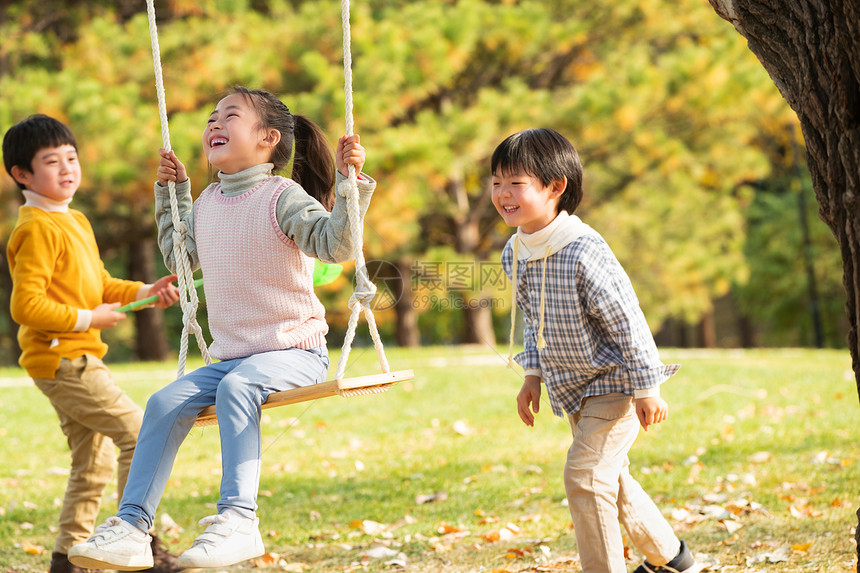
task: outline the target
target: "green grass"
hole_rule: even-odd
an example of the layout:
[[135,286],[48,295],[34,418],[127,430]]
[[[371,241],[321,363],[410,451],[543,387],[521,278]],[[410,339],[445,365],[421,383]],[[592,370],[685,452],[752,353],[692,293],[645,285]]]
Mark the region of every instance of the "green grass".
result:
[[[522,380],[493,349],[473,347],[436,347],[411,350],[387,349],[392,370],[414,368],[417,377],[381,395],[345,399],[336,397],[266,411],[259,515],[265,543],[273,559],[231,567],[238,572],[257,566],[276,571],[381,571],[396,568],[368,555],[377,544],[404,555],[409,571],[578,571],[574,538],[564,501],[561,470],[571,433],[566,421],[553,416],[545,398],[535,428],[526,428],[517,417],[514,402]],[[662,389],[670,407],[670,420],[641,434],[631,454],[632,471],[696,553],[705,554],[715,561],[714,571],[854,571],[853,533],[860,468],[856,432],[860,410],[847,352],[799,350],[723,351],[668,350],[662,352],[664,360],[685,365]],[[0,571],[35,572],[47,569],[68,462],[66,445],[49,402],[18,369],[0,371]],[[158,514],[170,516],[182,529],[161,530],[172,549],[180,552],[201,532],[196,520],[213,512],[218,493],[220,470],[217,429],[194,430],[182,447]],[[110,365],[118,381],[138,403],[174,377],[175,363]],[[354,349],[348,376],[378,372],[372,349]],[[116,511],[115,493],[110,489],[101,518]],[[508,539],[492,540],[510,522],[520,531]],[[788,561],[762,562],[781,551]],[[418,504],[418,496],[435,496],[438,501]],[[44,547],[44,554],[28,554],[27,547]],[[632,549],[630,569],[640,558]]]

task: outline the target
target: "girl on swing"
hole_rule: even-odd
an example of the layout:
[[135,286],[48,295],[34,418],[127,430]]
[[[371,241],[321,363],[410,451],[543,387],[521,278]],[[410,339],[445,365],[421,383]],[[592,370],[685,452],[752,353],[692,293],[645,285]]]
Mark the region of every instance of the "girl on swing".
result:
[[[222,475],[218,514],[199,520],[207,528],[179,558],[180,568],[223,567],[264,554],[256,511],[261,463],[261,406],[269,394],[325,381],[329,364],[324,309],[312,290],[313,257],[329,263],[351,260],[357,247],[349,230],[345,194],[349,164],[360,174],[366,155],[357,135],[339,138],[334,161],[322,130],[307,118],[293,114],[276,96],[264,91],[236,87],[220,100],[210,115],[202,137],[203,150],[210,164],[218,169],[218,182],[210,184],[193,204],[186,169],[173,153],[162,150],[155,192],[159,244],[170,272],[179,268],[173,252],[174,230],[167,187],[169,181],[175,182],[180,218],[186,227],[184,237],[192,269],[202,268],[212,340],[211,355],[221,361],[192,371],[151,396],[147,404],[125,491],[117,514],[98,527],[88,541],[70,548],[70,561],[84,568],[132,570],[153,566],[148,534],[179,448],[202,409],[214,403],[218,416],[222,458]],[[376,182],[362,173],[358,178],[359,204],[362,217],[367,208]],[[274,175],[292,161],[291,178]]]

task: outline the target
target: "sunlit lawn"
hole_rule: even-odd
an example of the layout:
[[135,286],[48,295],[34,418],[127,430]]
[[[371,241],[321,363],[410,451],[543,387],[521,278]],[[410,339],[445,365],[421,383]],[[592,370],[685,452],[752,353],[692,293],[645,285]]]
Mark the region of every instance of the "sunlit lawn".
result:
[[[578,571],[576,548],[564,497],[560,474],[571,432],[565,420],[553,417],[545,399],[535,428],[526,428],[517,418],[513,402],[522,380],[493,349],[474,347],[437,347],[412,350],[387,349],[392,369],[414,368],[417,377],[379,396],[336,398],[266,410],[259,514],[268,556],[231,569],[265,568],[270,571],[369,571],[406,569],[412,571]],[[671,408],[669,421],[641,435],[631,454],[632,469],[694,551],[710,558],[716,571],[853,571],[853,531],[860,479],[860,446],[856,445],[860,410],[847,351],[764,350],[760,351],[685,351],[663,350],[664,361],[684,364],[679,374],[662,388]],[[19,370],[0,370],[0,565],[3,571],[46,571],[68,464],[67,448],[50,404]],[[175,552],[186,548],[201,530],[196,520],[215,512],[220,472],[217,429],[194,430],[182,448],[159,512],[159,531]],[[117,379],[139,403],[174,376],[175,363],[111,365]],[[354,349],[348,376],[378,372],[372,350]],[[101,518],[116,510],[115,490],[110,490]],[[642,558],[632,549],[630,569]]]

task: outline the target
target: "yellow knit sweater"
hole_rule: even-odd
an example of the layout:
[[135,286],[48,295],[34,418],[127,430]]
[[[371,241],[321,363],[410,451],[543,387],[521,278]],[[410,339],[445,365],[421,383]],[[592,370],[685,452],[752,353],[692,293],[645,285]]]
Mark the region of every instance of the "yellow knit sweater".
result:
[[10,310],[13,318],[20,326],[17,338],[23,352],[18,362],[33,378],[53,378],[62,358],[73,359],[88,353],[102,358],[108,350],[97,329],[75,332],[79,309],[93,309],[100,304],[114,302],[126,304],[134,301],[143,283],[112,278],[104,268],[90,223],[80,211],[70,209],[66,212],[47,212],[37,207],[23,206],[8,242],[7,255],[13,282]]

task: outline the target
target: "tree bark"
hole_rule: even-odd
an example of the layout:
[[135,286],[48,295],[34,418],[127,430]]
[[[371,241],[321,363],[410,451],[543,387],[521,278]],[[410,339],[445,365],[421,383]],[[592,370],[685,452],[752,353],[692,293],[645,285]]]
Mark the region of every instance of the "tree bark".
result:
[[463,297],[464,306],[463,310],[464,312],[465,326],[463,336],[463,342],[469,344],[476,343],[484,345],[491,348],[495,346],[496,342],[495,334],[492,323],[492,312],[491,301],[488,297],[472,298],[468,299]]
[[0,299],[4,300],[7,304],[2,305],[3,318],[0,320],[0,324],[4,325],[4,332],[0,333],[0,341],[4,342],[4,347],[8,350],[8,354],[4,351],[0,351],[0,363],[4,363],[7,361],[12,364],[16,364],[21,352],[17,339],[18,326],[12,318],[10,309],[8,304],[11,298],[13,284],[9,268],[5,256],[5,244],[4,242],[0,256]]
[[701,348],[716,348],[717,344],[716,328],[714,310],[712,309],[703,314],[702,318],[698,325],[699,341]]
[[[164,310],[156,308],[147,308],[134,313],[137,328],[135,346],[138,359],[148,361],[162,361],[169,358],[169,346],[166,334],[164,320]],[[154,240],[150,238],[129,243],[129,278],[151,284],[158,278],[153,257],[154,247]]]
[[[476,256],[480,242],[480,214],[489,198],[489,185],[479,197],[475,206],[470,205],[469,196],[460,166],[454,165],[452,169],[452,176],[447,185],[448,194],[456,205],[456,211],[454,215],[456,249],[457,253],[473,258],[473,265],[479,264]],[[461,298],[464,317],[464,327],[461,339],[466,343],[481,343],[493,347],[495,342],[490,301],[484,294],[471,295],[468,288],[456,293]],[[482,289],[480,277],[473,277],[472,288]],[[463,265],[470,264],[463,261]],[[472,271],[478,271],[473,267]]]
[[[747,39],[749,48],[761,62],[786,100],[798,116],[807,150],[807,162],[822,219],[833,231],[841,250],[849,327],[848,342],[856,384],[860,398],[860,349],[858,345],[858,326],[860,322],[860,220],[858,216],[860,185],[860,0],[709,0],[718,14],[729,22]],[[856,554],[860,564],[860,545]]]
[[405,258],[398,261],[397,266],[401,280],[394,283],[400,289],[395,293],[396,299],[395,307],[396,319],[396,339],[399,346],[406,347],[420,347],[420,331],[418,327],[417,314],[413,305],[414,299],[411,280],[412,264],[410,259]]

